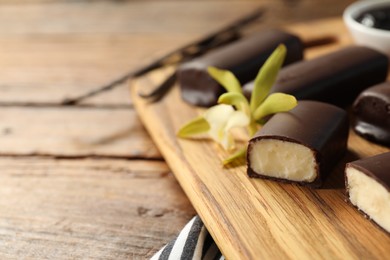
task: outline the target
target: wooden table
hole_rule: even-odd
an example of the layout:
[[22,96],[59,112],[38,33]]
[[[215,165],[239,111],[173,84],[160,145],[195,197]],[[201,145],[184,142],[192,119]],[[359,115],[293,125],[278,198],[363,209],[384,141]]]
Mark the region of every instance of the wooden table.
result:
[[128,1],[0,0],[0,129],[0,182],[0,258],[69,259],[89,258],[112,259],[143,259],[152,256],[159,248],[172,239],[188,220],[196,213],[138,119],[129,96],[128,84],[123,84],[113,90],[86,100],[77,106],[64,106],[60,103],[67,98],[74,97],[109,83],[129,71],[152,60],[161,55],[218,28],[261,5],[267,6],[266,16],[253,27],[258,28],[340,15],[350,0],[312,1],[308,0],[218,1]]

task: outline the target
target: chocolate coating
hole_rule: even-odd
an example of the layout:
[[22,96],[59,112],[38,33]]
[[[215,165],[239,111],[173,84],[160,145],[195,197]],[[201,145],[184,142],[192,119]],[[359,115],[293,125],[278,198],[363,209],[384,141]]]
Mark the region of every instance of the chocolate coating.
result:
[[221,47],[198,58],[184,64],[179,67],[177,73],[181,91],[182,98],[187,102],[194,105],[207,107],[216,104],[218,98],[225,90],[213,79],[209,75],[207,71],[207,67],[212,66],[231,71],[238,79],[243,84],[255,78],[259,70],[263,64],[279,44],[284,43],[287,48],[287,54],[284,65],[303,59],[303,45],[299,38],[291,34],[277,30],[269,30],[260,32],[231,44]]
[[347,114],[344,110],[335,106],[321,102],[311,101],[299,101],[298,105],[291,111],[274,115],[264,126],[249,142],[247,157],[248,165],[248,175],[251,177],[260,177],[274,179],[274,178],[265,176],[261,173],[257,172],[250,168],[251,163],[249,154],[253,144],[261,139],[275,139],[300,144],[309,148],[315,156],[316,170],[316,177],[314,181],[309,183],[302,182],[300,183],[314,187],[320,187],[325,177],[342,157],[346,153],[349,125]]
[[372,141],[390,146],[390,82],[380,84],[365,90],[359,95],[354,104],[353,108],[353,112],[355,116],[354,129],[358,134]]
[[[347,163],[346,167],[352,167],[356,169],[370,177],[374,179],[381,184],[390,192],[390,151],[385,153],[381,154],[370,157]],[[348,185],[345,186],[348,187]]]
[[[366,47],[356,46],[352,46],[311,60],[298,62],[282,69],[279,74],[276,82],[270,93],[281,92],[293,95],[299,100],[303,100],[307,99],[321,101],[341,106],[350,105],[359,93],[370,86],[383,82],[387,77],[389,62],[387,57],[381,53]],[[249,83],[244,86],[244,93],[249,97],[253,87],[253,83]]]

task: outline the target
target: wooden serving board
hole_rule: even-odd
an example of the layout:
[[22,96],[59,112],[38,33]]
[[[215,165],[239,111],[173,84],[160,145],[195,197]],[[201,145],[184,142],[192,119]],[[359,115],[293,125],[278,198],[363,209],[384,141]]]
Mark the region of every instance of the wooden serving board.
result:
[[[387,148],[370,143],[350,131],[349,150],[343,161],[338,164],[322,189],[312,189],[291,184],[284,184],[267,180],[247,178],[246,166],[223,168],[220,161],[228,155],[214,143],[206,139],[196,140],[177,139],[176,133],[182,125],[199,114],[201,110],[187,105],[181,100],[179,90],[177,86],[160,102],[152,104],[138,97],[137,93],[153,88],[166,77],[167,71],[159,71],[132,83],[132,97],[137,110],[143,122],[190,200],[227,259],[284,259],[289,258],[302,259],[383,259],[390,254],[390,236],[361,214],[345,201],[344,184],[344,168],[346,162],[387,151]],[[349,44],[351,41],[341,19],[333,19],[287,27],[306,41],[320,37],[332,36],[337,40],[334,44],[306,50],[306,58],[311,58]]]

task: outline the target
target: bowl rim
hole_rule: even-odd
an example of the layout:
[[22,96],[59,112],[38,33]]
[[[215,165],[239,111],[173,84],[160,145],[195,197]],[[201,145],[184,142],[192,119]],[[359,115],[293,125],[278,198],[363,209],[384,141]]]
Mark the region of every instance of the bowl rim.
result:
[[386,30],[369,27],[362,24],[355,20],[356,17],[364,11],[372,9],[376,7],[386,6],[390,6],[390,0],[365,0],[359,1],[354,3],[350,5],[344,10],[343,14],[343,18],[346,24],[355,30],[359,31],[359,32],[373,35],[383,37],[390,37],[390,31]]

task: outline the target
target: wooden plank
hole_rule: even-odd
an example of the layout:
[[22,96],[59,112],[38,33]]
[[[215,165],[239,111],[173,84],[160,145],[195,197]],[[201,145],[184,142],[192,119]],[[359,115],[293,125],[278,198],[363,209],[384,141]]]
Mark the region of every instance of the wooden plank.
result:
[[175,236],[185,224],[195,213],[191,205],[164,162],[150,161],[104,160],[58,160],[39,158],[7,158],[1,157],[0,165],[0,259],[110,259],[139,259],[149,257]]
[[[387,148],[370,143],[351,132],[349,143],[349,152],[334,171],[323,189],[315,189],[265,180],[248,178],[246,174],[246,166],[223,168],[220,161],[227,157],[227,153],[208,140],[187,140],[177,139],[175,134],[184,123],[198,115],[199,111],[181,101],[178,86],[159,103],[151,104],[135,95],[137,88],[153,87],[166,74],[162,72],[135,82],[133,86],[133,101],[145,125],[183,188],[224,254],[229,259],[284,259],[288,258],[301,259],[339,259],[343,258],[360,259],[384,259],[390,250],[390,236],[367,219],[354,208],[345,202],[343,182],[343,171],[346,162],[390,150]],[[339,40],[338,48],[345,43],[342,39],[347,33],[338,17],[338,21],[326,21],[313,24],[299,25],[296,30],[307,37],[317,36],[317,28],[326,28],[326,32],[332,31]],[[308,57],[313,57],[327,52],[325,48],[307,50]],[[329,46],[327,51],[335,50],[335,46]]]
[[321,39],[327,38],[334,41],[329,41],[329,43],[321,46],[315,46],[313,50],[309,49],[305,51],[305,58],[308,59],[331,52],[346,46],[351,45],[351,39],[346,27],[342,21],[338,18],[329,18],[310,22],[310,26],[315,29],[308,33],[308,24],[304,23],[299,23],[291,25],[284,25],[283,27],[287,30],[299,36],[304,42],[308,42],[312,41],[316,39]]
[[[0,34],[12,34],[16,35],[39,34],[91,34],[96,33],[111,34],[165,34],[169,31],[172,36],[176,34],[202,34],[206,31],[216,28],[238,17],[243,13],[251,11],[255,7],[265,4],[283,8],[286,2],[268,0],[259,2],[253,1],[217,1],[152,1],[110,2],[106,1],[86,2],[75,1],[70,3],[66,2],[43,4],[31,4],[23,6],[17,5],[3,5],[0,11]],[[329,2],[336,3],[336,0],[329,0]],[[289,17],[293,16],[286,13]]]
[[12,5],[3,5],[0,11],[0,34],[26,35],[31,34],[91,34],[95,33],[116,34],[165,34],[169,31],[171,36],[181,34],[196,36],[219,27],[227,22],[235,19],[244,13],[250,11],[259,6],[266,6],[268,10],[267,23],[276,24],[294,21],[301,21],[339,15],[348,4],[354,2],[353,0],[324,0],[320,1],[302,0],[295,1],[281,0],[270,0],[254,1],[248,0],[222,1],[218,0],[206,1],[177,1],[84,1],[60,1],[45,4],[41,3],[22,6],[18,4]]
[[[250,1],[140,1],[136,2],[100,1],[96,2],[84,1],[53,1],[24,4],[3,4],[0,10],[0,90],[0,103],[59,103],[66,98],[74,97],[111,82],[132,69],[146,63],[163,54],[214,30],[261,5],[267,6],[267,12],[264,19],[253,26],[253,30],[268,26],[273,26],[298,20],[304,20],[338,14],[349,1],[328,0],[320,2],[327,8],[317,8],[319,4],[315,1],[275,1],[267,0],[262,2]],[[89,100],[87,104],[108,105],[130,105],[127,90],[121,88],[113,93],[104,94],[102,98]]]
[[[172,40],[177,40],[178,43],[184,42],[184,37],[179,37],[141,36],[83,36],[62,35],[64,36],[27,36],[23,37],[9,36],[0,39],[0,69],[0,90],[2,94],[0,98],[0,103],[60,103],[63,99],[80,95],[98,87],[109,83],[126,73],[131,69],[145,64],[156,56],[171,49]],[[88,102],[94,104],[108,105],[117,104],[131,104],[127,88],[121,88],[119,90],[102,98],[97,102]]]
[[[7,24],[5,31],[0,28],[2,38],[0,42],[0,57],[1,79],[0,90],[3,94],[0,98],[0,102],[17,103],[37,102],[42,103],[59,103],[66,98],[77,96],[103,85],[107,84],[131,70],[183,44],[205,32],[199,28],[206,28],[206,22],[201,25],[192,21],[204,10],[205,4],[199,5],[195,13],[191,12],[191,17],[187,17],[184,23],[177,23],[174,17],[180,10],[171,3],[144,3],[140,2],[132,3],[65,3],[57,3],[21,6],[17,5],[4,5],[0,10],[0,23]],[[128,93],[122,88],[111,97],[87,102],[100,105],[113,104],[129,104]],[[211,27],[216,28],[240,15],[239,13],[231,16],[222,17]],[[236,3],[244,13],[251,9],[247,6]],[[166,21],[159,26],[151,18]],[[210,16],[211,9],[207,9],[206,15]],[[31,87],[36,91],[28,91]],[[197,25],[194,29],[190,24]],[[13,19],[16,15],[20,19]]]
[[65,157],[102,156],[132,158],[161,158],[161,155],[144,129],[133,109],[78,108],[54,107],[1,107],[0,112],[0,155],[45,155]]

